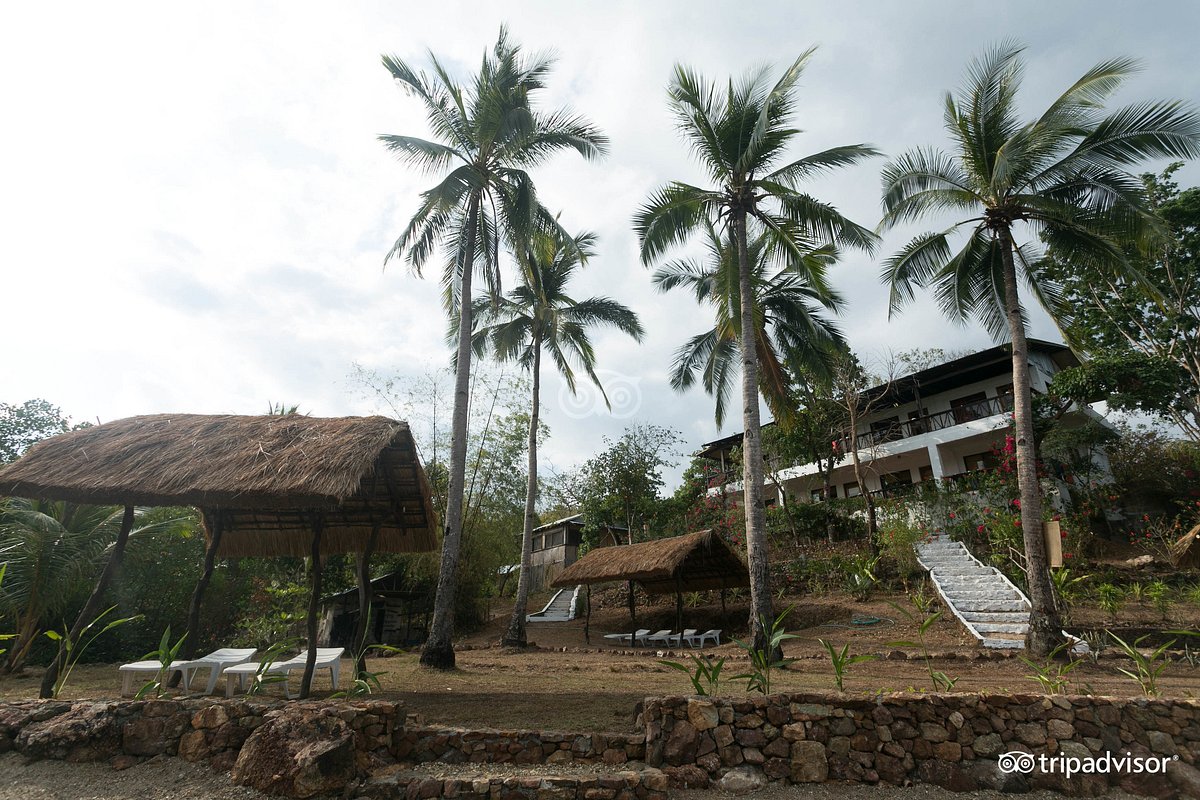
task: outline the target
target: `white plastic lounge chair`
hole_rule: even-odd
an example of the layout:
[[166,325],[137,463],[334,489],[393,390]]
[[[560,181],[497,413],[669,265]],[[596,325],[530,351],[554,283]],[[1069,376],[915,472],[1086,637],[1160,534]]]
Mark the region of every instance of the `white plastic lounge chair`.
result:
[[661,643],[666,645],[670,645],[674,635],[670,629],[664,629],[644,638],[647,644],[652,643]]
[[[340,660],[344,652],[344,647],[335,648],[317,648],[314,675],[321,669],[329,669],[331,684],[335,690],[339,688],[340,668]],[[236,665],[225,670],[226,680],[226,697],[233,697],[235,678],[239,691],[244,691],[247,676],[254,678],[258,673],[262,664],[251,662]],[[305,650],[290,659],[273,663],[265,670],[263,674],[282,674],[287,678],[292,671],[304,671],[308,652]],[[286,679],[283,683],[286,698],[292,699],[292,695]]]
[[[168,674],[178,671],[182,673],[182,681],[185,691],[190,691],[190,683],[196,671],[209,668],[210,672],[205,694],[212,694],[218,678],[226,668],[246,662],[255,655],[255,649],[222,648],[214,651],[198,659],[173,661],[168,668]],[[122,665],[118,668],[122,678],[122,695],[133,694],[133,682],[136,675],[156,675],[161,668],[161,663],[153,660],[145,660]]]
[[607,634],[603,637],[618,644],[643,644],[650,631],[649,629],[638,629],[632,636],[628,633],[618,634]]
[[685,642],[690,644],[690,640],[697,634],[697,629],[684,629],[681,634],[678,634],[675,638],[674,642],[675,646],[682,646]]
[[685,635],[682,641],[693,647],[703,647],[706,640],[711,638],[714,645],[720,645],[720,639],[721,629],[711,629],[703,633],[697,635],[694,631],[690,637]]

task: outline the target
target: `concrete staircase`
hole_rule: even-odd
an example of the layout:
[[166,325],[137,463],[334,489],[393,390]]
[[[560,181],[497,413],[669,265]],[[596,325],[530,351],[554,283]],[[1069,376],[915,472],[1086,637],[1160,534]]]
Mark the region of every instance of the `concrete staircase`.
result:
[[1023,649],[1025,636],[1028,630],[1030,603],[1023,593],[996,568],[986,566],[973,556],[961,543],[952,541],[944,534],[936,534],[928,541],[917,546],[918,560],[927,570],[944,604],[986,648]]
[[576,616],[575,612],[578,595],[582,586],[576,586],[573,590],[561,589],[555,594],[541,611],[527,615],[527,622],[565,622],[573,620]]

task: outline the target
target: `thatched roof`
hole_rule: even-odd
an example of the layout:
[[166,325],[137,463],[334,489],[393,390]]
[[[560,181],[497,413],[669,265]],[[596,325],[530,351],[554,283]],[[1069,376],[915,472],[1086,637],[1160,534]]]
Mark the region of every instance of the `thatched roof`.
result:
[[553,586],[560,587],[619,581],[636,581],[650,594],[730,588],[750,585],[746,564],[717,533],[706,531],[631,545],[614,546],[595,549],[563,571],[553,582]]
[[221,556],[307,555],[314,518],[324,518],[322,551],[327,553],[360,551],[376,523],[381,527],[376,550],[392,552],[426,551],[436,548],[435,524],[428,482],[406,423],[382,417],[314,418],[300,415],[264,416],[163,414],[133,417],[59,435],[35,445],[19,461],[0,469],[0,494],[99,504],[138,505],[189,505],[201,508],[209,519],[222,519]]

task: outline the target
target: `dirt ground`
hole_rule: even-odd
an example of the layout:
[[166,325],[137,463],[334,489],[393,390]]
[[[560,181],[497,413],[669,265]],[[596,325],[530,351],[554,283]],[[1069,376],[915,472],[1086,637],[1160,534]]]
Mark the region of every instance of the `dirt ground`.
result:
[[[494,646],[507,620],[498,616],[487,628],[462,640],[454,672],[437,672],[419,668],[416,652],[372,660],[368,668],[379,673],[384,696],[401,700],[429,724],[551,730],[632,732],[636,705],[649,695],[692,693],[688,677],[659,663],[661,657],[686,662],[691,652],[614,647],[605,643],[602,633],[629,630],[628,613],[609,610],[592,615],[590,644],[584,640],[584,622],[530,624],[529,640],[537,645],[526,651],[505,651]],[[928,667],[916,648],[891,646],[893,642],[917,638],[917,626],[881,599],[866,603],[833,594],[795,606],[788,629],[797,637],[784,643],[785,655],[798,660],[774,676],[773,691],[834,690],[833,670],[820,638],[839,646],[849,642],[851,654],[870,653],[880,658],[851,668],[845,682],[848,694],[910,690],[930,691],[929,666],[958,680],[955,691],[1039,692],[1030,667],[1017,658],[980,649],[956,621],[940,618],[927,633],[927,646],[933,657]],[[1118,671],[1125,661],[1105,659],[1082,665],[1070,674],[1072,692],[1125,696],[1140,694],[1137,685]],[[77,668],[64,692],[65,697],[116,698],[120,684],[115,665],[86,665]],[[1181,662],[1169,666],[1159,684],[1164,695],[1179,697],[1200,697],[1200,669]],[[685,626],[703,628],[745,626],[745,606],[730,605],[724,618],[718,608],[685,609]],[[732,643],[705,648],[705,654],[727,658],[721,694],[742,694],[745,682],[732,679],[748,666],[743,651]],[[29,670],[23,675],[0,678],[0,697],[36,697],[40,670]],[[655,629],[674,626],[674,608],[663,605],[641,613],[637,626]],[[323,674],[314,683],[317,697],[331,692]],[[872,625],[854,625],[853,618],[877,618]]]
[[[175,758],[156,758],[120,772],[113,771],[107,764],[73,764],[46,761],[27,763],[17,754],[0,755],[0,800],[126,800],[134,797],[146,800],[264,800],[267,795],[232,784],[227,775]],[[815,800],[883,800],[888,797],[906,800],[956,800],[960,796],[934,786],[921,785],[903,789],[887,786],[825,784],[804,786],[803,796]],[[796,787],[772,784],[751,795],[755,800],[794,800],[798,795]],[[730,796],[714,790],[699,791],[672,791],[670,795],[678,800],[724,800]],[[1021,795],[1026,800],[1060,800],[1060,796],[1045,791]],[[1000,800],[1004,795],[988,791],[972,793],[971,797],[981,800]],[[1105,796],[1111,800],[1126,800],[1129,796],[1117,791]]]

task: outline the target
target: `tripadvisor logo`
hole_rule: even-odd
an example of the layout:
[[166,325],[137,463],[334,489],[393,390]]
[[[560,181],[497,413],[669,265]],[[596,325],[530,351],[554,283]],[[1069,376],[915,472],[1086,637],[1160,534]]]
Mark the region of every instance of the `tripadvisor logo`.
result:
[[1178,760],[1178,756],[1167,757],[1147,756],[1134,756],[1128,751],[1123,755],[1107,753],[1097,757],[1080,758],[1061,755],[1052,756],[1044,754],[1038,755],[1017,751],[1011,751],[999,755],[998,766],[1003,773],[1031,773],[1035,771],[1062,774],[1068,778],[1076,774],[1107,774],[1114,773],[1137,774],[1163,774],[1169,762]]

